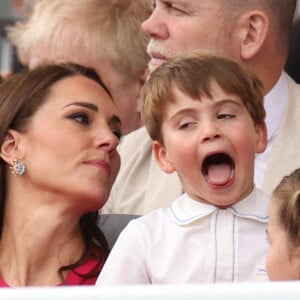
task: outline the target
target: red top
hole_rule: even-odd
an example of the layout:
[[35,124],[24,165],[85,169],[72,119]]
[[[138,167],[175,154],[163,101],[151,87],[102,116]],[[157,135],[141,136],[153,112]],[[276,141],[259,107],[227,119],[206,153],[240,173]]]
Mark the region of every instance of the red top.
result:
[[[88,279],[82,277],[77,274],[87,274],[88,272],[92,270],[99,264],[99,260],[96,259],[92,257],[90,257],[84,264],[80,266],[69,272],[69,273],[66,278],[66,285],[94,285],[96,281],[98,276],[97,275]],[[3,279],[0,275],[0,288],[3,287],[10,287]],[[57,285],[61,285],[63,284],[59,284]]]

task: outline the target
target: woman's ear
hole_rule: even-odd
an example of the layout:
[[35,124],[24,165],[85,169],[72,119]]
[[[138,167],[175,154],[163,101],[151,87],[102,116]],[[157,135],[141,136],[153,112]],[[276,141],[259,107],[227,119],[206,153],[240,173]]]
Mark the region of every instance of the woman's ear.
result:
[[154,141],[153,144],[153,152],[156,160],[159,165],[163,171],[169,174],[173,173],[175,170],[174,166],[173,165],[168,159],[167,149],[166,149],[164,145],[163,145],[157,141]]
[[267,134],[267,130],[265,122],[261,122],[263,123],[257,124],[255,126],[255,130],[257,135],[256,152],[256,153],[260,153],[264,152],[267,146],[268,140]]
[[5,135],[4,140],[1,146],[1,150],[0,155],[3,160],[7,163],[11,165],[14,159],[17,158],[22,158],[22,154],[19,148],[20,136],[19,132],[15,131],[16,130],[9,129]]
[[267,36],[270,29],[270,22],[269,18],[265,12],[261,11],[251,11],[241,16],[240,23],[240,53],[243,60],[246,61],[256,56],[260,51],[264,44],[267,40]]

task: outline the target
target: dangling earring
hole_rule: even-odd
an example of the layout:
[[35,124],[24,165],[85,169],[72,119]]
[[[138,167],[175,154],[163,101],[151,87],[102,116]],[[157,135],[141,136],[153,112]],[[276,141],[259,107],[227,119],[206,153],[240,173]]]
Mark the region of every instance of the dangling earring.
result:
[[25,173],[26,169],[25,163],[21,161],[19,161],[16,159],[14,159],[13,162],[12,166],[10,166],[11,172],[13,174],[19,175],[23,175]]

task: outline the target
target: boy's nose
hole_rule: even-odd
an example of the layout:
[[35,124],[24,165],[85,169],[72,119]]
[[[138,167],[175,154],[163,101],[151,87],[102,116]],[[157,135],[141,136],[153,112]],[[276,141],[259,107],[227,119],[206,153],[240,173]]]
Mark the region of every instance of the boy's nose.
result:
[[203,142],[212,141],[221,137],[221,134],[218,127],[212,122],[206,122],[205,126],[203,126],[202,136],[201,141]]

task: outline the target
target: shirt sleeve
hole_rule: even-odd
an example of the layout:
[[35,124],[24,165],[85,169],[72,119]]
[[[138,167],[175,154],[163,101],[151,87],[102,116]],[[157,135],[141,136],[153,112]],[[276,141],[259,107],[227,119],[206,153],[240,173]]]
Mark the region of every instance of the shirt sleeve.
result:
[[140,284],[151,284],[150,278],[146,262],[146,235],[142,233],[143,229],[141,222],[132,219],[120,234],[97,280],[96,285],[117,285]]

